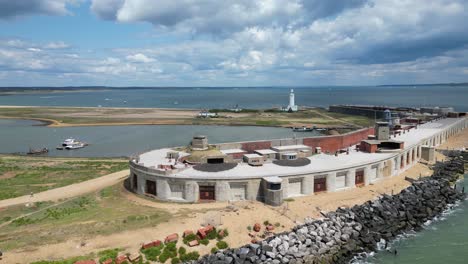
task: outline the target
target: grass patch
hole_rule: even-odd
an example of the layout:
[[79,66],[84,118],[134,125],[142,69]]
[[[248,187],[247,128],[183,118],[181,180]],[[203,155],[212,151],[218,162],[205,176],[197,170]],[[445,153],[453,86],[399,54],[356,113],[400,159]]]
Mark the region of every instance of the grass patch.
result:
[[120,190],[122,185],[117,185],[106,191],[106,198],[101,198],[101,192],[80,197],[57,205],[49,204],[50,208],[43,210],[46,204],[42,205],[33,209],[23,207],[15,207],[2,211],[2,215],[14,218],[28,212],[34,213],[11,223],[0,228],[0,247],[4,250],[10,250],[27,246],[41,246],[46,241],[51,244],[66,241],[72,238],[76,239],[80,237],[93,237],[99,235],[107,235],[118,232],[148,227],[155,227],[162,222],[166,222],[172,217],[166,210],[143,206],[136,205],[123,196]]
[[[108,124],[129,123],[139,124],[144,123],[152,124],[157,123],[161,124],[196,125],[248,125],[271,126],[289,126],[295,124],[304,124],[343,125],[345,121],[360,126],[366,126],[373,123],[369,118],[357,116],[329,113],[325,109],[315,108],[303,109],[297,112],[288,113],[277,109],[243,109],[239,112],[234,112],[229,109],[211,109],[210,112],[221,114],[216,118],[198,118],[191,115],[184,117],[175,117],[169,116],[156,118],[151,116],[153,110],[145,109],[130,108],[125,110],[120,109],[104,108],[85,109],[70,107],[44,107],[38,108],[25,107],[21,108],[4,108],[0,109],[0,116],[15,118],[33,118],[54,120],[66,124],[89,124],[104,123]],[[120,117],[123,114],[134,114],[140,117],[126,118]],[[151,115],[145,118],[146,112]],[[88,115],[91,110],[93,115]],[[230,117],[223,116],[224,113]]]
[[117,248],[113,249],[109,249],[98,252],[99,262],[101,263],[109,259],[115,260],[117,257],[120,250],[121,252],[121,249]]
[[111,173],[123,170],[128,168],[128,162],[120,160],[98,161],[90,159],[81,159],[78,161],[73,161],[68,159],[56,158],[44,158],[11,156],[2,156],[0,159],[0,200],[12,198],[36,193],[92,179]]
[[45,260],[33,262],[29,264],[73,264],[78,261],[83,260],[87,260],[92,259],[96,256],[92,255],[89,255],[85,256],[81,256],[64,259],[60,260],[46,261]]
[[160,246],[148,248],[149,249],[142,249],[141,251],[145,256],[146,259],[152,261],[158,261],[159,258],[158,258],[161,254],[161,252],[164,247],[164,245],[160,245]]
[[192,252],[190,252],[180,256],[180,260],[183,262],[186,262],[194,260],[199,260],[197,259],[201,256],[200,255],[198,252],[194,251]]
[[279,126],[285,123],[283,122],[281,122],[277,120],[257,120],[256,122],[255,120],[255,125],[264,126]]
[[219,249],[224,249],[228,248],[228,246],[227,242],[223,241],[219,241],[216,243],[216,247]]

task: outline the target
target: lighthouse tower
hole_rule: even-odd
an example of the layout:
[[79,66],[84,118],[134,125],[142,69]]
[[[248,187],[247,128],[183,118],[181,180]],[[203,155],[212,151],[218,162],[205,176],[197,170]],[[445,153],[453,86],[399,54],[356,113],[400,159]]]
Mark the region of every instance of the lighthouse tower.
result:
[[298,110],[297,104],[296,106],[295,103],[295,98],[294,91],[292,88],[290,91],[289,102],[289,104],[287,108],[288,112],[290,109],[290,111],[294,111],[294,112]]

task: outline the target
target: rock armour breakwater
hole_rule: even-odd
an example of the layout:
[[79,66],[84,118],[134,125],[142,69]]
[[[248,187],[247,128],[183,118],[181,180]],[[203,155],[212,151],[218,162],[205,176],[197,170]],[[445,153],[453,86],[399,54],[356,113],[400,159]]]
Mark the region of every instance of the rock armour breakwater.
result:
[[435,164],[433,176],[415,181],[407,188],[395,195],[384,195],[378,199],[350,208],[340,208],[334,212],[323,214],[324,218],[318,220],[306,219],[305,224],[297,226],[290,232],[281,233],[258,243],[249,244],[237,249],[229,249],[204,256],[199,260],[191,263],[214,263],[218,264],[241,263],[305,263],[347,263],[355,255],[364,252],[376,251],[378,242],[391,240],[400,234],[413,230],[417,231],[421,229],[425,222],[440,214],[452,204],[466,196],[451,185],[464,171],[464,160],[457,155],[453,155],[448,161]]

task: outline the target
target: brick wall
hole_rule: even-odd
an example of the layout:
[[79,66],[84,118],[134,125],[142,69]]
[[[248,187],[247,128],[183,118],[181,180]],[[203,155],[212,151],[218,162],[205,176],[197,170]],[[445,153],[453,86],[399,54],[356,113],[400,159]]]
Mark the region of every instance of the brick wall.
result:
[[246,152],[241,152],[239,153],[235,153],[227,154],[230,156],[234,159],[242,159],[244,154],[248,153]]
[[[367,139],[368,135],[374,134],[374,128],[367,128],[352,132],[343,135],[329,136],[306,138],[303,139],[303,144],[311,147],[314,149],[317,147],[321,147],[323,152],[327,151],[332,153],[340,149],[346,148],[352,145],[358,144],[362,140]],[[242,149],[249,153],[253,153],[254,150],[263,149],[269,149],[272,145],[271,141],[258,141],[254,142],[247,142],[241,143],[241,149]]]
[[375,153],[377,150],[378,149],[378,145],[376,144],[370,144],[366,142],[361,142],[359,150],[365,152],[371,153]]
[[242,143],[242,147],[241,148],[249,153],[253,153],[255,151],[253,150],[265,149],[269,149],[271,146],[271,141],[259,141],[257,142],[246,142]]
[[368,128],[342,135],[310,138],[304,138],[303,143],[308,146],[313,147],[311,148],[321,147],[323,152],[327,151],[332,153],[340,149],[349,147],[352,145],[358,144],[361,140],[367,139],[368,135],[373,134],[375,130],[372,128]]

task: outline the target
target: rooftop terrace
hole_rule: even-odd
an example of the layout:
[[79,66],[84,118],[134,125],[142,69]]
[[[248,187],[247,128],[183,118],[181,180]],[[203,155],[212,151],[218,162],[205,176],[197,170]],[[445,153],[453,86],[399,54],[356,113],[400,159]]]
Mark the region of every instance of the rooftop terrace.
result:
[[[318,173],[354,167],[358,167],[384,160],[392,157],[398,155],[398,153],[371,153],[359,152],[351,148],[350,154],[341,154],[337,156],[324,154],[318,154],[307,158],[311,163],[300,166],[282,166],[272,163],[268,163],[258,167],[254,167],[244,163],[240,163],[232,169],[224,170],[221,172],[214,172],[197,170],[190,166],[170,176],[176,178],[209,179],[248,178],[252,178],[298,174]],[[443,129],[462,119],[451,118],[449,119],[443,119],[424,124],[405,133],[392,138],[392,140],[404,141],[405,149],[409,149],[418,143],[438,133]],[[160,149],[145,153],[140,156],[140,163],[147,167],[155,166],[169,161],[165,158],[166,154],[171,149]],[[181,151],[180,156],[185,156],[190,155]],[[281,146],[287,149],[288,146]],[[297,144],[293,147],[297,148]]]

